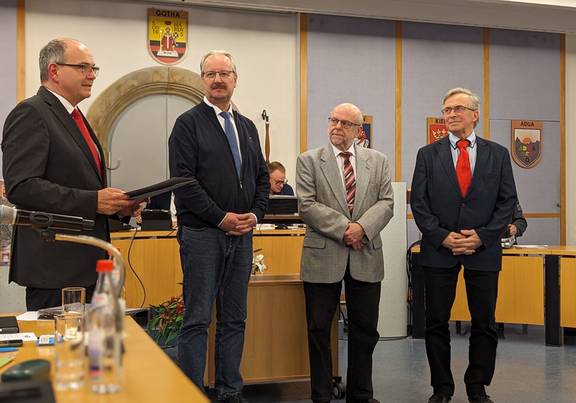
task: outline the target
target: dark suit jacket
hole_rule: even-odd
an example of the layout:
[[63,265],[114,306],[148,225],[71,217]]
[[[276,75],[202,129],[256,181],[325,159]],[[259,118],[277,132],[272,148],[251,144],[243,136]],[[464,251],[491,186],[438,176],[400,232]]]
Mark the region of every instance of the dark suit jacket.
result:
[[169,140],[169,160],[171,177],[189,177],[197,179],[194,183],[174,191],[179,226],[200,227],[217,227],[227,212],[242,213],[254,213],[260,222],[267,208],[270,185],[268,171],[261,150],[257,129],[252,121],[234,110],[234,119],[238,134],[242,159],[241,176],[237,176],[231,149],[213,108],[201,101],[199,104],[182,114],[176,121]]
[[[411,208],[417,225],[422,233],[421,265],[436,267],[451,267],[461,262],[467,269],[498,271],[501,266],[501,253],[500,234],[509,222],[517,201],[517,196],[509,154],[506,148],[493,142],[477,137],[477,156],[471,185],[466,196],[462,197],[459,188],[450,149],[449,137],[445,138],[422,148],[418,152],[411,190]],[[473,255],[465,255],[453,256],[450,250],[442,246],[442,242],[450,232],[457,232],[463,229],[475,229],[483,243]]]
[[[102,239],[108,239],[107,216],[97,214],[97,191],[106,187],[106,176],[104,170],[99,174],[89,148],[73,119],[58,99],[44,87],[40,87],[37,94],[16,106],[6,119],[2,138],[3,171],[8,199],[20,209],[30,210],[77,216],[95,220],[95,230],[82,233]],[[104,252],[92,247],[62,242],[44,242],[36,230],[21,226],[14,226],[10,271],[10,280],[24,286],[39,288],[61,288],[67,286],[92,286],[96,280],[95,265],[97,259],[104,257]],[[100,153],[103,169],[104,158],[98,141],[86,120],[84,120]]]

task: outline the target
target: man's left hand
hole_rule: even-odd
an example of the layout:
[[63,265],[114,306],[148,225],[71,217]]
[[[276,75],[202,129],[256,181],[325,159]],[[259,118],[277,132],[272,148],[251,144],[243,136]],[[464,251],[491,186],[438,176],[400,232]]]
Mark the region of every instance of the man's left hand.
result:
[[356,250],[360,249],[363,245],[362,240],[365,234],[365,232],[363,228],[360,224],[356,223],[349,223],[343,237],[343,240],[345,244],[352,247]]
[[130,205],[125,207],[121,209],[118,213],[121,217],[130,216],[134,217],[138,217],[144,208],[146,204],[144,202],[137,200],[133,201],[132,201]]
[[251,232],[257,223],[256,216],[252,213],[246,213],[244,214],[237,214],[236,217],[238,221],[237,225],[231,230],[227,232],[227,235],[240,236]]
[[455,242],[456,246],[452,249],[453,255],[459,255],[463,254],[470,255],[475,253],[476,249],[482,245],[482,241],[474,229],[470,230],[461,230],[460,232],[464,237],[456,240]]

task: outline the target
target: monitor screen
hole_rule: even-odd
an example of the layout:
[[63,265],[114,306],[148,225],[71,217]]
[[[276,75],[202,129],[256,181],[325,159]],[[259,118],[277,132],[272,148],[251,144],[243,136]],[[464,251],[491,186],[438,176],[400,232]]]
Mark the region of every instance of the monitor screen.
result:
[[298,212],[297,200],[296,196],[275,195],[271,195],[269,199],[267,213],[268,214],[286,215],[295,214]]

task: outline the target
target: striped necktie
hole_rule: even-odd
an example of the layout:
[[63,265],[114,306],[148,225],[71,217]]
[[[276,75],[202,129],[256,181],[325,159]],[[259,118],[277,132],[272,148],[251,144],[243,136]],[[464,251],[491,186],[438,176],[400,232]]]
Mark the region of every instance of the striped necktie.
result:
[[349,152],[342,152],[339,154],[344,160],[343,171],[344,181],[346,192],[346,198],[347,204],[350,214],[352,214],[354,205],[355,197],[355,178],[354,171],[352,165],[350,161],[351,153]]

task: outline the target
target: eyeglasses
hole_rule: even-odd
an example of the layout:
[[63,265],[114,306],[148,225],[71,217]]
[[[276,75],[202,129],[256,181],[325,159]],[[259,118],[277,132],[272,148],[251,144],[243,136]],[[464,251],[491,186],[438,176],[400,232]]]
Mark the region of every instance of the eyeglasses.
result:
[[222,80],[225,80],[230,78],[236,72],[232,71],[209,71],[201,73],[203,74],[201,75],[206,78],[211,80],[215,79],[218,74]]
[[80,69],[82,74],[86,75],[90,72],[92,72],[93,73],[95,77],[97,77],[100,70],[100,68],[94,65],[84,64],[86,63],[76,64],[60,63],[56,63],[57,65],[71,67],[75,68]]
[[453,112],[457,114],[461,114],[467,110],[473,111],[477,110],[463,105],[455,105],[457,106],[450,107],[446,107],[440,110],[443,115],[447,115]]
[[277,185],[284,185],[288,183],[288,180],[286,179],[278,180],[272,179],[272,182]]
[[330,125],[335,126],[337,126],[339,122],[344,129],[350,129],[353,127],[357,126],[361,126],[361,124],[357,124],[346,120],[341,120],[333,117],[329,117],[328,120]]

